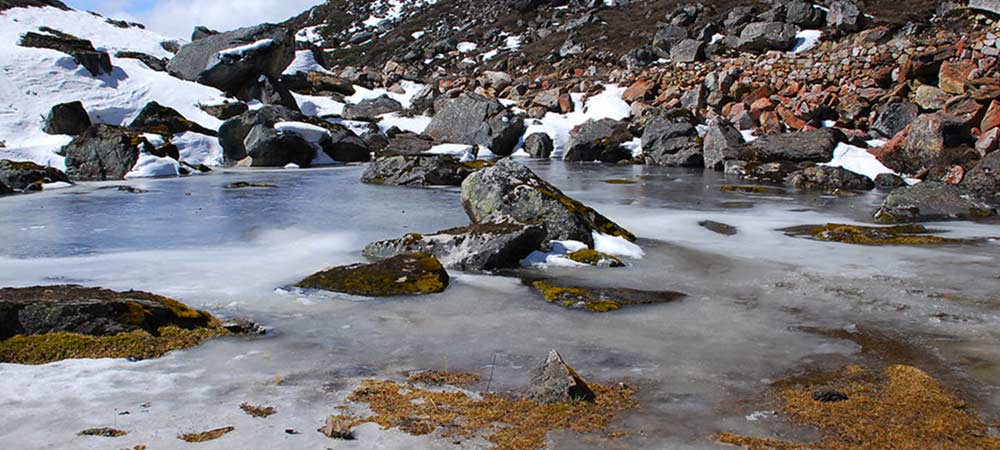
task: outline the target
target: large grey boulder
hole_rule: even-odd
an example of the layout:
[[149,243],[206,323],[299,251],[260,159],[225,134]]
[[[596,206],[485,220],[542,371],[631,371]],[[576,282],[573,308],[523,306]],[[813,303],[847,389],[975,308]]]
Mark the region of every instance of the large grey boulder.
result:
[[167,68],[169,73],[179,78],[215,87],[228,93],[234,94],[247,84],[256,82],[260,76],[278,79],[283,71],[293,61],[295,54],[295,40],[292,31],[275,24],[264,24],[207,36],[183,46],[170,62]]
[[710,169],[721,170],[725,161],[732,160],[738,160],[741,156],[745,142],[741,133],[729,122],[724,119],[713,119],[708,122],[706,132],[703,138],[703,152],[704,166]]
[[[291,162],[300,165],[310,153],[315,157],[320,150],[325,153],[332,159],[339,162],[362,162],[371,160],[371,150],[369,145],[361,138],[342,125],[331,123],[321,119],[306,116],[299,112],[281,106],[267,105],[256,110],[248,111],[224,122],[218,133],[225,160],[229,164],[240,162],[248,156],[253,157],[251,165],[257,167],[283,166]],[[281,123],[293,123],[293,126],[285,127],[280,131],[274,128]],[[304,132],[310,136],[296,135],[298,129],[312,129]],[[281,145],[291,145],[282,153]],[[309,151],[303,144],[307,144],[313,151]],[[255,129],[256,133],[251,140],[251,134]],[[312,163],[311,157],[306,164]]]
[[345,106],[343,113],[343,118],[351,120],[362,120],[371,121],[377,119],[380,115],[402,111],[404,109],[401,103],[385,95],[376,98],[366,99],[356,104],[349,104]]
[[282,167],[291,163],[303,167],[309,167],[316,158],[317,150],[309,140],[295,133],[283,133],[271,126],[260,124],[252,128],[245,141],[248,155],[250,159],[250,167]]
[[883,223],[913,222],[947,220],[959,220],[984,217],[996,215],[996,209],[954,185],[938,182],[927,181],[912,186],[897,188],[890,193],[874,216],[877,221]]
[[419,252],[428,253],[436,257],[446,268],[464,271],[489,271],[507,268],[517,268],[522,260],[534,251],[539,249],[546,236],[544,223],[527,225],[509,218],[497,217],[487,222],[449,229],[426,235],[412,233],[401,238],[372,243],[365,247],[363,254],[368,258],[383,259],[405,254]]
[[465,144],[473,144],[488,147],[495,155],[506,156],[512,153],[525,129],[523,118],[508,111],[499,101],[475,93],[464,93],[455,98],[440,100],[435,104],[436,113],[424,133],[438,141]]
[[210,136],[217,136],[217,132],[204,127],[186,118],[175,109],[161,105],[154,101],[148,102],[129,125],[130,129],[139,130],[155,134],[170,135],[185,132],[193,132]]
[[591,120],[572,128],[563,157],[567,161],[583,161],[588,162],[592,161],[615,162],[631,159],[631,152],[622,146],[634,138],[628,128],[627,123],[611,119]]
[[816,130],[795,132],[764,136],[750,143],[746,147],[750,157],[753,161],[762,162],[786,161],[795,162],[828,162],[832,160],[835,148],[841,142],[845,142],[846,138],[842,132],[831,128],[825,128]]
[[825,24],[826,18],[826,12],[822,9],[815,7],[812,2],[801,0],[791,0],[785,5],[786,11],[785,22],[805,28],[818,28]]
[[785,184],[796,188],[812,190],[820,190],[828,192],[840,190],[865,191],[874,189],[875,183],[866,176],[855,173],[841,167],[819,166],[812,166],[790,173],[785,179]]
[[554,149],[554,144],[549,134],[538,132],[539,133],[534,133],[526,137],[522,148],[533,158],[545,159],[550,157]]
[[740,34],[737,46],[740,51],[766,51],[771,50],[788,51],[795,47],[796,40],[796,36],[799,30],[798,26],[781,22],[754,22],[745,26]]
[[547,230],[546,240],[576,240],[592,246],[594,231],[635,241],[634,235],[591,208],[563,194],[559,189],[543,180],[526,167],[508,158],[501,160],[494,165],[472,174],[462,184],[462,200],[464,208],[473,223],[482,223],[498,215],[505,215],[523,223],[545,223]]
[[0,196],[5,195],[7,195],[15,193],[15,191],[2,182],[0,182]]
[[1000,205],[1000,151],[995,151],[988,154],[966,173],[961,185],[964,188],[974,193],[984,199],[992,202],[997,205]]
[[361,181],[368,184],[414,186],[458,186],[471,174],[483,166],[482,162],[463,163],[453,156],[447,155],[414,154],[410,155],[392,154],[376,158],[366,169],[362,177]]
[[841,31],[850,32],[860,31],[864,27],[866,19],[858,3],[853,0],[834,0],[829,5],[829,11],[827,15],[827,26]]
[[94,76],[109,74],[113,71],[110,55],[105,51],[96,50],[91,42],[46,26],[39,27],[40,33],[30,32],[24,34],[18,44],[23,47],[52,49],[70,55],[77,63],[85,68]]
[[544,363],[538,367],[532,370],[527,395],[529,399],[544,403],[566,403],[574,401],[595,401],[596,395],[583,378],[579,375],[567,364],[556,350],[551,350]]
[[43,166],[37,164],[33,162],[23,161],[0,160],[0,184],[6,185],[9,188],[22,191],[34,189],[37,185],[42,183],[63,182],[71,182],[66,174],[56,168]]
[[672,24],[666,24],[662,23],[658,24],[657,31],[654,36],[653,42],[653,46],[666,52],[670,52],[674,45],[678,44],[688,38],[688,33],[685,28]]
[[44,128],[45,133],[56,135],[77,135],[83,132],[92,125],[89,115],[80,101],[57,104],[51,108],[50,112],[46,118]]
[[647,164],[653,165],[691,167],[704,167],[702,148],[694,122],[694,116],[687,110],[656,111],[647,121],[641,140],[644,158]]
[[226,121],[221,125],[218,132],[220,144],[223,149],[224,158],[227,163],[235,163],[247,157],[246,139],[252,129],[258,125],[267,125],[273,127],[277,122],[292,121],[302,121],[305,117],[299,112],[281,106],[270,105],[254,110],[249,110]]
[[135,165],[141,151],[154,152],[155,148],[139,134],[120,127],[102,124],[97,124],[75,138],[60,151],[65,157],[66,175],[73,181],[94,181],[121,180]]
[[705,42],[697,39],[685,39],[673,45],[670,50],[670,56],[672,61],[676,63],[690,63],[705,60]]

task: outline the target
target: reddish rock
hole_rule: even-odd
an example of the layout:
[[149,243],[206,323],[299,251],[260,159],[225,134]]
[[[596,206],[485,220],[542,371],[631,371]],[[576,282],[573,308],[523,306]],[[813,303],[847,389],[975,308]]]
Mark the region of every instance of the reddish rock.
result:
[[960,119],[966,124],[970,126],[974,126],[982,113],[984,106],[973,98],[969,96],[954,97],[947,102],[943,111],[947,114]]
[[643,100],[650,94],[652,85],[648,82],[644,80],[639,80],[632,84],[622,95],[622,99],[630,103],[637,101]]
[[796,117],[794,113],[790,110],[784,107],[779,106],[776,111],[785,125],[792,129],[797,130],[801,129],[806,126],[807,123],[803,120]]
[[559,110],[564,114],[565,114],[575,111],[575,106],[571,96],[568,94],[563,94],[559,96],[558,101]]
[[1000,102],[994,100],[991,103],[984,116],[980,126],[980,130],[989,130],[1000,126]]
[[898,171],[898,168],[903,166],[905,144],[908,138],[910,128],[907,126],[888,141],[881,147],[870,148],[868,152],[874,156],[887,167]]
[[760,98],[751,104],[749,113],[755,120],[760,120],[764,112],[769,112],[773,111],[775,106],[773,102],[768,98]]
[[940,89],[947,93],[954,94],[965,94],[965,84],[969,81],[971,75],[977,68],[976,64],[970,61],[946,61],[941,66],[939,74],[939,85]]
[[1000,98],[1000,80],[989,78],[979,78],[968,81],[965,86],[966,92],[975,99],[982,101],[989,101],[995,99]]
[[769,135],[782,133],[784,130],[779,116],[773,111],[764,111],[761,115],[759,120],[760,128],[763,134]]
[[950,168],[946,174],[942,179],[945,183],[952,184],[957,184],[961,183],[963,179],[965,174],[965,169],[959,165],[955,165]]
[[980,155],[985,157],[988,154],[1000,148],[1000,127],[997,127],[982,133],[975,144],[975,148]]

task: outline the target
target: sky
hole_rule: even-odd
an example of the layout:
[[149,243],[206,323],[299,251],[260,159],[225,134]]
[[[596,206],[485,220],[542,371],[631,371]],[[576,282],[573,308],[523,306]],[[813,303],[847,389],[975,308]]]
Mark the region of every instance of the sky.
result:
[[68,5],[79,10],[94,11],[108,17],[144,23],[149,29],[171,37],[189,39],[195,25],[204,25],[217,30],[222,31],[270,21],[281,21],[299,14],[323,0],[62,0]]

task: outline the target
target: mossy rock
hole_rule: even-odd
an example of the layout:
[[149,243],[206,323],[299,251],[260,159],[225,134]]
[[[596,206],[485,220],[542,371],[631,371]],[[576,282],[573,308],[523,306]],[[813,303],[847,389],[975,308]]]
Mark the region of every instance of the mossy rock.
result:
[[243,181],[238,181],[227,184],[224,188],[227,189],[234,189],[257,188],[276,188],[277,186],[273,184],[267,183],[255,183]]
[[547,302],[555,303],[568,308],[583,309],[592,312],[606,312],[618,310],[626,306],[668,303],[683,298],[686,294],[670,291],[649,291],[621,288],[598,288],[561,286],[545,280],[531,282],[532,287],[541,294]]
[[786,193],[783,189],[753,185],[723,185],[720,189],[724,192],[738,192],[756,194],[777,195]]
[[638,182],[634,180],[624,179],[607,179],[602,181],[607,184],[620,185],[630,185],[637,184]]
[[371,264],[356,264],[330,268],[312,275],[297,283],[298,287],[324,290],[362,296],[377,297],[439,293],[445,290],[449,283],[449,275],[438,259],[427,253],[413,253],[396,256]]
[[929,234],[933,232],[922,225],[914,224],[880,227],[837,224],[828,224],[824,225],[806,225],[782,229],[787,235],[802,237],[823,241],[862,245],[920,245],[959,244],[975,242],[975,240],[947,238]]
[[625,263],[620,259],[612,255],[607,254],[591,249],[582,249],[568,254],[567,257],[573,261],[580,263],[602,268],[621,267],[625,266]]

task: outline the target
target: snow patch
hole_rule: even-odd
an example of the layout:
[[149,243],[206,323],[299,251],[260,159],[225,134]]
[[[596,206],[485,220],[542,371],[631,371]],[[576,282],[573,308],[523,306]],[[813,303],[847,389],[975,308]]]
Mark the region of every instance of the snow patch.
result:
[[794,48],[792,49],[792,53],[801,53],[813,48],[818,44],[823,33],[821,30],[801,30],[796,35],[796,42]]
[[283,72],[283,75],[293,75],[299,73],[306,73],[312,71],[333,75],[333,73],[328,70],[316,61],[314,53],[310,50],[296,50],[295,58]]
[[593,231],[594,247],[596,251],[611,255],[637,259],[641,259],[644,255],[644,251],[637,245],[624,238],[617,236],[613,236]]
[[160,157],[146,153],[141,153],[134,167],[125,175],[124,179],[143,178],[174,177],[180,176],[180,164],[172,158],[168,157]]
[[839,143],[835,149],[833,159],[829,162],[820,164],[820,165],[834,167],[841,167],[852,172],[866,176],[873,179],[878,175],[884,173],[897,173],[882,164],[877,158],[865,149],[844,143]]

